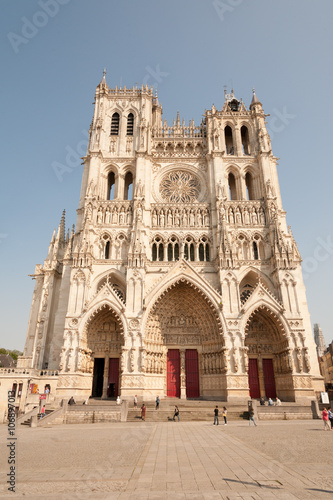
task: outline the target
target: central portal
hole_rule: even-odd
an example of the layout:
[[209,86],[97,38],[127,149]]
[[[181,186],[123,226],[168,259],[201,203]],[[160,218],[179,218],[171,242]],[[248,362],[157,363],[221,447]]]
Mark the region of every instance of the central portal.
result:
[[163,300],[157,300],[149,315],[146,326],[145,339],[144,368],[147,379],[147,389],[154,394],[163,394],[168,397],[190,398],[222,396],[224,367],[222,327],[217,313],[202,291],[191,284],[182,279],[163,294]]
[[[181,354],[179,349],[169,349],[167,355],[167,397],[180,397],[181,393],[181,377],[182,373],[181,360]],[[185,349],[185,375],[186,397],[189,398],[196,398],[200,396],[199,383],[199,374],[198,351],[195,349]]]

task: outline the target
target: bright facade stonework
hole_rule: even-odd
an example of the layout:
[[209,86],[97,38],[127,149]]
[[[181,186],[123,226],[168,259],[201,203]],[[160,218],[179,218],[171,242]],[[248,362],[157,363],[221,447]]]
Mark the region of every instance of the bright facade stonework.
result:
[[162,108],[150,87],[109,89],[104,76],[96,90],[95,109],[84,167],[76,230],[66,236],[64,216],[52,240],[45,263],[36,267],[36,282],[24,354],[19,360],[18,370],[29,372],[42,387],[45,381],[51,381],[51,392],[57,398],[120,395],[131,400],[134,394],[147,400],[160,396],[217,398],[229,401],[247,400],[249,396],[278,395],[282,400],[295,401],[312,398],[323,388],[310,321],[301,269],[301,259],[282,206],[276,166],[261,104],[254,93],[249,109],[232,94],[226,94],[221,111],[212,106],[199,126],[176,119],[171,127],[162,118]]

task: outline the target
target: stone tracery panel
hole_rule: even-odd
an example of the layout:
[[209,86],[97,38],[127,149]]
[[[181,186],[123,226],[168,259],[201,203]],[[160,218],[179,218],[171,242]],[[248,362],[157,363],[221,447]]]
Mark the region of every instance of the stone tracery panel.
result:
[[193,174],[189,172],[180,170],[176,171],[173,171],[164,176],[160,184],[160,192],[163,199],[171,203],[190,203],[196,201],[198,198],[201,188],[199,179]]

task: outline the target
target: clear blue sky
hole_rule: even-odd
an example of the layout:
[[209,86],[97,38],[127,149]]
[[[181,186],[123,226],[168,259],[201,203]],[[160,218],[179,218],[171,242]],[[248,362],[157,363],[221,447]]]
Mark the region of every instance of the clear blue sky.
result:
[[[331,311],[333,272],[332,192],[333,170],[330,160],[332,144],[332,73],[332,29],[333,5],[331,0],[281,0],[277,2],[262,0],[170,0],[166,2],[150,0],[49,0],[1,0],[1,115],[2,159],[0,246],[1,264],[1,304],[0,347],[23,349],[24,345],[34,283],[28,275],[33,273],[36,264],[44,261],[53,229],[59,224],[62,211],[66,207],[66,226],[75,223],[80,191],[82,168],[78,159],[84,152],[83,146],[92,117],[95,88],[106,66],[108,86],[148,83],[157,87],[165,118],[171,122],[178,109],[187,122],[193,118],[199,123],[204,110],[213,104],[220,109],[223,103],[224,85],[233,86],[236,96],[249,105],[253,86],[263,105],[272,134],[273,153],[280,158],[278,170],[284,208],[304,261],[308,302],[312,321],[321,325],[328,343],[333,339]],[[69,147],[80,153],[72,158],[69,172],[57,177],[52,166],[55,161],[64,164]]]

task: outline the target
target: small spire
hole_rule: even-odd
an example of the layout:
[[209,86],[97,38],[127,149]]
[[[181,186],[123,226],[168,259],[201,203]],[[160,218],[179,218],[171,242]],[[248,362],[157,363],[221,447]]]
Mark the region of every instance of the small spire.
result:
[[179,128],[180,124],[180,120],[179,111],[177,111],[177,125]]
[[252,105],[257,104],[261,104],[259,100],[256,95],[254,86],[252,90],[253,91],[253,95],[250,107],[250,109]]
[[65,242],[65,210],[64,208],[62,215],[59,226],[57,234],[57,239],[61,242]]
[[105,76],[106,74],[106,68],[104,68],[103,73],[103,77],[101,81],[98,86],[99,87],[104,88],[108,88]]

